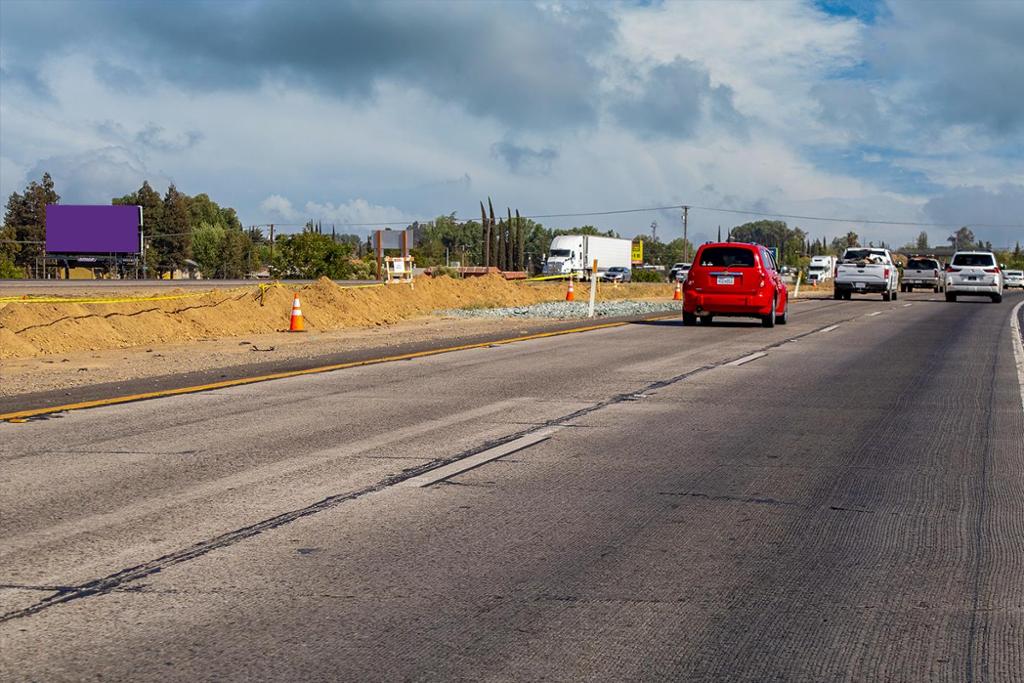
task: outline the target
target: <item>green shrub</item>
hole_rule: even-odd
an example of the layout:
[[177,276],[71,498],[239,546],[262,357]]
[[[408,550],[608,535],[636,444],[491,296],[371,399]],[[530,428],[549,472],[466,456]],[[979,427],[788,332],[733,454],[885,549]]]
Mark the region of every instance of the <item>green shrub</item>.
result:
[[433,277],[437,277],[446,276],[455,279],[460,279],[462,276],[458,269],[442,266],[433,266],[431,271]]
[[658,271],[643,269],[632,269],[632,282],[642,282],[661,283],[665,282],[665,275]]
[[23,269],[15,265],[13,260],[6,255],[7,254],[0,253],[0,279],[19,279],[24,278],[25,274]]

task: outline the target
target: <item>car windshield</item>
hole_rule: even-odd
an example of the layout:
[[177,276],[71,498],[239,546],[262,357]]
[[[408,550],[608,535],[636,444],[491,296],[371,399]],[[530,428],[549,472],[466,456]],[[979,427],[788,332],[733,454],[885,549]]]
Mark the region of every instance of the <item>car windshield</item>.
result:
[[870,256],[885,256],[885,252],[881,250],[869,249],[848,249],[843,256],[843,261],[859,261],[867,259]]
[[963,253],[961,254],[956,254],[953,259],[953,265],[957,266],[976,267],[990,267],[994,265],[994,257],[990,254],[979,254]]
[[554,249],[550,251],[550,256],[555,257],[569,257],[571,253],[569,249]]
[[699,260],[701,266],[724,267],[754,267],[754,254],[751,249],[738,247],[710,247],[703,251]]
[[908,269],[922,270],[935,269],[939,268],[938,264],[936,261],[928,259],[910,259],[906,267]]
[[626,271],[626,268],[622,267],[611,267],[610,269],[609,267],[609,272],[621,273]]

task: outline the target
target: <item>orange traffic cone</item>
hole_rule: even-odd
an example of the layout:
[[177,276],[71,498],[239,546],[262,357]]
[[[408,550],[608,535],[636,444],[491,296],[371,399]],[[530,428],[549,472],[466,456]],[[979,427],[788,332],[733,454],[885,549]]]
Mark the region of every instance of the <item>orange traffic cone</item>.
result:
[[673,297],[673,300],[676,301],[682,300],[682,296],[681,283],[677,280],[675,289]]
[[571,274],[569,280],[569,285],[565,300],[568,301],[575,301],[573,279]]
[[300,304],[299,294],[296,292],[294,296],[289,329],[290,332],[300,332],[304,331],[304,322]]

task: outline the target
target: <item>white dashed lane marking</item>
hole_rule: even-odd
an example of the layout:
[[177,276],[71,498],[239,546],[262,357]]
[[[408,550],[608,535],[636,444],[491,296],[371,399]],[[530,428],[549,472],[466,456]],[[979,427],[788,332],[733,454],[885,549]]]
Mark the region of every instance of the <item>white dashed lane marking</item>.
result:
[[520,438],[484,451],[400,482],[396,486],[401,487],[426,487],[457,475],[496,459],[539,443],[548,439],[561,428],[551,427],[524,436]]
[[756,352],[742,358],[726,363],[726,365],[736,367],[740,366],[766,356],[767,352]]

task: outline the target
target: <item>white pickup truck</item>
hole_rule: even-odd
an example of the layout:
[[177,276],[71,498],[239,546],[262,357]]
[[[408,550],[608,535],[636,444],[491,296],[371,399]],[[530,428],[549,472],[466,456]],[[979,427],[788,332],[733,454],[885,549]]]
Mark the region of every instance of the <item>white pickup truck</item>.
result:
[[894,300],[898,298],[898,286],[899,274],[888,249],[860,247],[856,247],[845,250],[836,267],[834,287],[834,298],[849,300],[853,293],[881,293],[884,301]]

